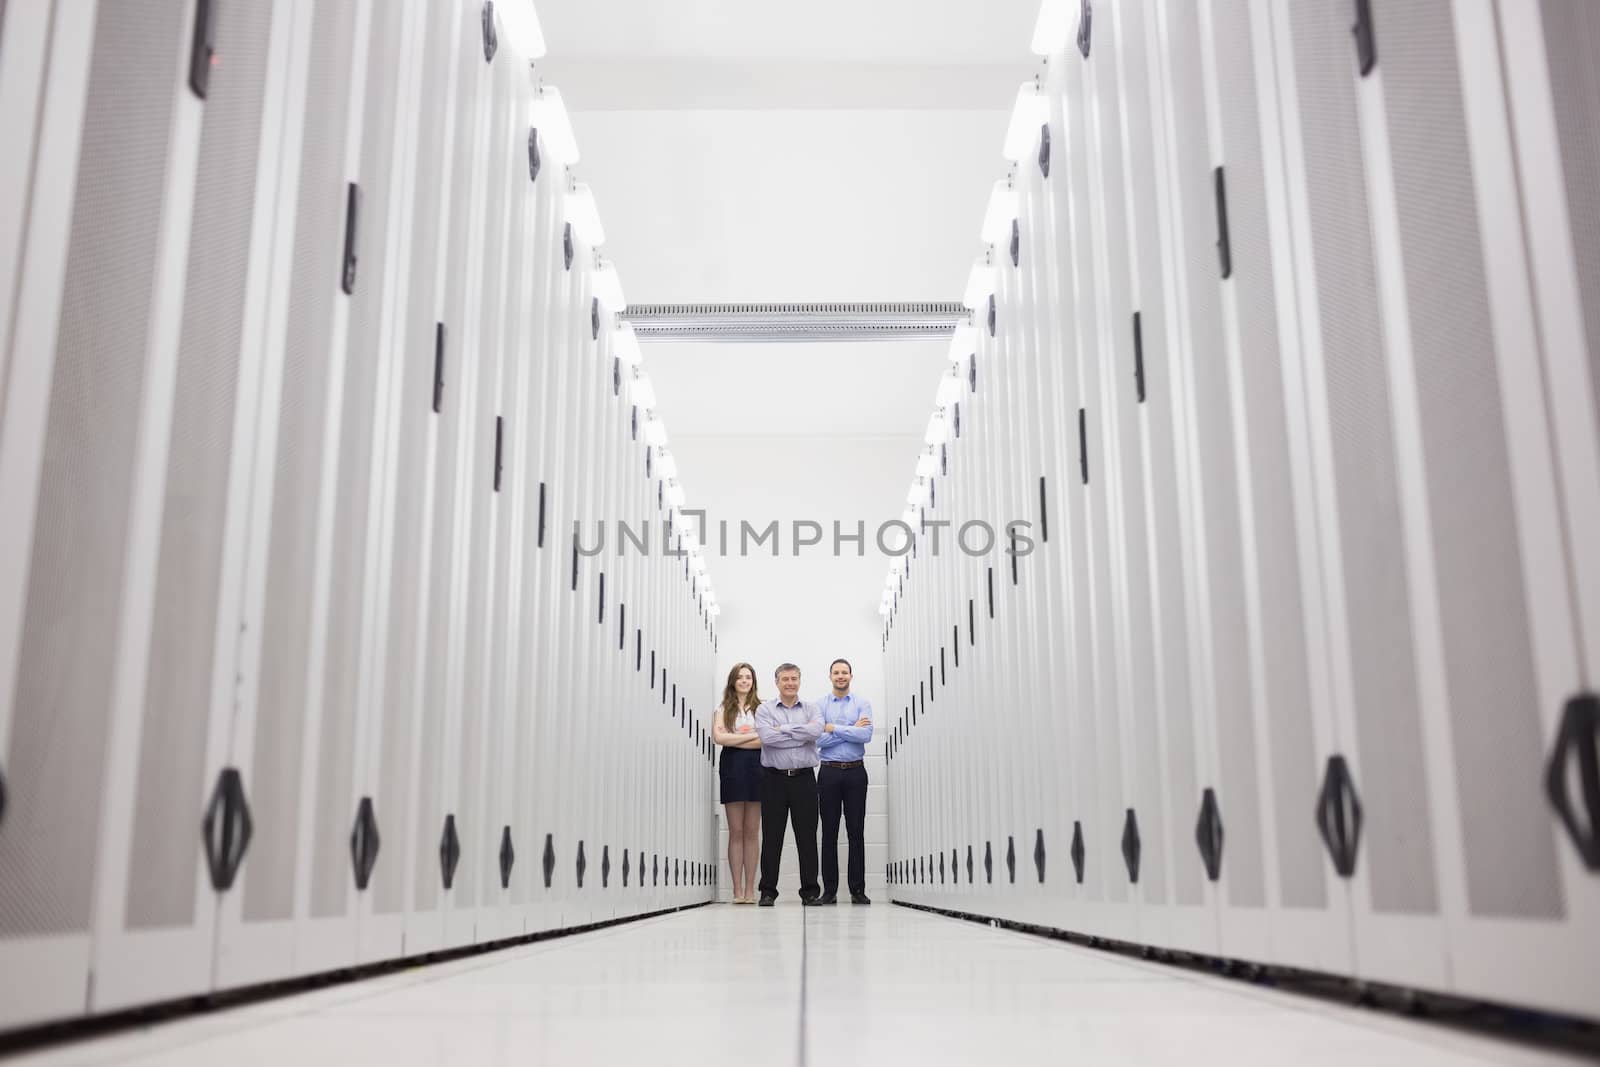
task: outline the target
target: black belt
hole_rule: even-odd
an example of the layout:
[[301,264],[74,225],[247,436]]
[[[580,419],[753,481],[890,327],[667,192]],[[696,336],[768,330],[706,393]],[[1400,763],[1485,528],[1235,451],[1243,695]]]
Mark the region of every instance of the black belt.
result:
[[814,769],[809,767],[790,769],[786,769],[770,767],[765,767],[764,770],[771,774],[792,777],[804,774],[811,774]]
[[859,767],[864,766],[864,761],[858,760],[859,761],[845,762],[823,761],[822,766],[844,769]]

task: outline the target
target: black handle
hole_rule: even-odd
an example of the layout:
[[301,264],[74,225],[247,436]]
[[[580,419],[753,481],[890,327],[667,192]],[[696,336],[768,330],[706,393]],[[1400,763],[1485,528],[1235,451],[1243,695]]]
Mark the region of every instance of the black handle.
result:
[[629,850],[625,848],[623,852],[622,866],[623,884],[624,888],[628,887],[631,870]]
[[574,257],[573,232],[571,224],[565,223],[563,233],[563,249],[565,269],[570,271]]
[[542,166],[542,159],[539,147],[538,129],[530,126],[528,136],[528,165],[530,182],[536,182]]
[[435,414],[441,413],[445,381],[444,374],[447,331],[445,323],[437,321],[435,332],[435,348],[434,375],[432,399],[432,409]]
[[942,686],[947,685],[946,660],[946,649],[942,645],[939,651],[939,684]]
[[1141,840],[1134,808],[1127,808],[1121,843],[1122,851],[1131,884],[1138,884],[1142,851]]
[[214,58],[215,12],[214,0],[197,0],[194,21],[188,81],[190,88],[197,98],[204,100],[208,97],[210,75]]
[[[253,834],[253,825],[239,770],[226,766],[220,772],[202,822],[203,842],[210,879],[214,890],[220,893],[232,888]],[[0,817],[5,812],[5,788],[0,779]]]
[[1076,884],[1083,884],[1086,856],[1086,849],[1080,820],[1075,820],[1072,839],[1069,848],[1069,857],[1073,865]]
[[545,543],[546,519],[546,483],[541,481],[539,487],[538,499],[537,544],[541,549]]
[[[591,336],[593,341],[598,341],[601,323],[599,302],[597,297],[591,297]],[[617,380],[613,391],[620,391],[620,370],[614,370],[614,376]]]
[[1203,791],[1200,812],[1196,827],[1196,840],[1208,879],[1214,882],[1220,878],[1224,841],[1223,825],[1214,790],[1207,786]]
[[972,844],[968,843],[966,851],[966,870],[969,885],[974,883],[974,856]]
[[611,862],[609,852],[609,845],[604,845],[602,853],[602,862],[601,866],[602,880],[602,889],[609,888],[609,876],[611,869]]
[[960,668],[960,662],[959,623],[952,626],[952,643],[951,647],[953,651],[954,665],[956,668]]
[[986,884],[992,884],[993,874],[993,862],[991,842],[985,841],[984,860],[983,860],[986,877]]
[[1359,74],[1363,78],[1369,75],[1376,65],[1376,51],[1374,30],[1370,0],[1355,0],[1355,22],[1351,29],[1356,42]]
[[1091,0],[1081,0],[1080,19],[1077,34],[1077,46],[1082,56],[1086,59],[1090,56],[1092,33],[1092,5]]
[[439,852],[442,887],[447,891],[453,887],[453,881],[461,855],[460,844],[454,813],[446,815],[439,848]]
[[547,833],[545,840],[541,863],[544,887],[548,889],[552,886],[553,874],[556,863],[556,858],[553,840],[553,834]]
[[341,281],[341,289],[347,295],[353,295],[357,274],[359,223],[361,196],[359,185],[351,181],[347,186],[347,196]]
[[643,662],[642,635],[642,629],[636,628],[636,672],[641,671]]
[[579,548],[577,535],[575,530],[573,541],[572,550],[572,562],[570,586],[570,591],[574,593],[577,591],[578,576],[579,570]]
[[586,860],[584,841],[580,840],[578,846],[576,857],[575,867],[577,887],[580,889],[583,888],[585,874],[587,865]]
[[1133,325],[1134,353],[1135,363],[1135,378],[1137,402],[1143,404],[1146,399],[1146,392],[1142,329],[1142,313],[1136,310],[1132,315]]
[[1225,280],[1231,277],[1232,269],[1231,250],[1226,193],[1225,172],[1221,165],[1214,169],[1214,187],[1218,234],[1217,246],[1221,276]]
[[[1600,751],[1600,696],[1586,692],[1575,695],[1565,704],[1561,723],[1546,766],[1546,792],[1587,869],[1600,872]],[[1569,765],[1575,760],[1584,817],[1579,818],[1579,806],[1569,793]]]
[[1051,140],[1049,123],[1041,124],[1040,135],[1040,146],[1038,156],[1038,163],[1042,177],[1048,178],[1050,173],[1051,151]]
[[372,800],[369,796],[363,796],[359,803],[350,838],[350,848],[355,884],[358,891],[366,891],[382,844]]
[[498,37],[494,14],[494,5],[493,0],[485,0],[481,14],[481,25],[485,62],[492,62],[498,49]]
[[987,309],[987,319],[988,331],[993,338],[996,333],[997,318],[996,315],[996,300],[994,294],[989,295]]
[[1317,805],[1316,823],[1338,874],[1342,877],[1351,877],[1355,871],[1363,816],[1360,803],[1347,762],[1341,754],[1329,756]]
[[1039,507],[1041,534],[1041,539],[1044,543],[1048,543],[1049,537],[1047,494],[1047,476],[1041,475],[1038,482],[1039,494]]
[[988,616],[992,621],[995,617],[994,572],[994,567],[988,566],[986,574],[987,596],[987,602]]
[[598,615],[597,622],[603,625],[605,620],[606,596],[605,574],[602,571],[598,576]]
[[969,597],[968,608],[969,647],[975,647],[975,600]]
[[1078,416],[1078,430],[1081,480],[1084,485],[1089,484],[1089,461],[1086,420],[1086,408],[1079,407]]
[[619,642],[618,647],[619,651],[625,652],[626,624],[626,603],[619,603]]
[[1008,836],[1008,842],[1006,858],[1009,880],[1010,884],[1015,884],[1016,864],[1016,857],[1013,836]]
[[495,421],[493,484],[493,491],[497,493],[501,492],[503,469],[503,416],[497,415]]
[[1014,268],[1020,266],[1020,229],[1018,220],[1012,219],[1009,250]]
[[1038,881],[1042,884],[1046,881],[1046,855],[1042,827],[1036,830],[1036,838],[1033,856],[1037,872]]

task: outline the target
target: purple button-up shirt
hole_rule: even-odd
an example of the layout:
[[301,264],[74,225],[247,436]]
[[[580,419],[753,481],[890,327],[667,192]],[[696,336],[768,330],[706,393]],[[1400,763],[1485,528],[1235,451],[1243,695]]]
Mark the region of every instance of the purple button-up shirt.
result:
[[823,731],[823,717],[816,703],[799,700],[793,705],[783,705],[778,697],[763,701],[755,714],[756,729],[762,741],[761,760],[763,766],[780,769],[816,768],[819,764],[817,741]]

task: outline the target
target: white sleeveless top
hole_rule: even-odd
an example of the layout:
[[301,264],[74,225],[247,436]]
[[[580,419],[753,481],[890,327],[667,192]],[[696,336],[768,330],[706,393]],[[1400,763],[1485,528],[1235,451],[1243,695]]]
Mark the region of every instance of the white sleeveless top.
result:
[[737,713],[735,718],[734,731],[740,733],[749,733],[754,731],[755,727],[755,718],[753,712],[748,710],[744,710]]

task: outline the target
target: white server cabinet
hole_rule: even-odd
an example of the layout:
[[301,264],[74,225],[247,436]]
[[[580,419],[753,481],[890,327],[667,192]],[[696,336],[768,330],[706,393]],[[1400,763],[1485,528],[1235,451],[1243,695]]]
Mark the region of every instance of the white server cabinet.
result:
[[[133,5],[57,4],[43,15],[56,21],[46,54],[59,65],[31,85],[26,60],[6,72],[8,104],[29,96],[38,103],[39,127],[20,132],[23,158],[7,177],[33,183],[26,240],[15,229],[18,208],[8,205],[7,252],[24,283],[8,289],[9,351],[0,438],[0,550],[8,594],[0,634],[0,728],[7,801],[0,851],[0,956],[8,977],[0,1022],[15,1024],[84,1011],[93,1001],[94,932],[102,917],[119,918],[100,843],[111,832],[127,836],[110,772],[132,760],[147,681],[161,522],[204,108],[189,82],[193,5],[170,2]],[[188,922],[201,922],[208,905],[192,864],[180,873],[162,869],[175,895],[137,894],[134,907],[180,912],[191,894]],[[209,752],[204,743],[185,752],[189,780],[204,778]],[[180,710],[208,728],[209,672],[198,705]],[[27,47],[36,15],[23,14],[15,47]],[[212,143],[218,166],[235,165],[229,148]],[[205,631],[201,604],[194,636]],[[148,812],[166,798],[146,798]]]
[[[895,897],[1088,933],[1592,1015],[1593,805],[1577,779],[1595,728],[1584,621],[1594,606],[1583,533],[1595,522],[1594,395],[1586,331],[1590,114],[1586,54],[1600,21],[1572,3],[1468,0],[1378,6],[1335,1],[1106,4],[1045,67],[1051,113],[1044,135],[1009,178],[1019,202],[1013,243],[992,248],[996,295],[977,309],[977,367],[987,371],[942,499],[957,509],[1029,513],[1035,499],[1053,522],[1040,559],[1015,561],[1024,581],[1060,562],[1048,597],[1000,578],[997,616],[958,675],[953,723],[939,675],[972,564],[919,559],[896,585],[884,637],[891,686],[907,700],[888,747],[895,804],[890,879]],[[986,699],[1011,710],[1032,745],[1003,759],[974,756]],[[996,884],[962,884],[958,838],[971,823],[998,828]],[[1084,833],[1082,853],[1046,828],[1045,887],[1027,886],[1031,828],[1067,820]],[[975,781],[975,818],[944,801]],[[1127,846],[1130,811],[1139,817],[1139,880]],[[1046,769],[1071,769],[1055,796]]]
[[[1358,974],[1583,1013],[1592,1012],[1593,964],[1572,949],[1594,922],[1593,887],[1545,794],[1546,759],[1560,737],[1563,705],[1583,688],[1570,575],[1545,395],[1530,370],[1538,347],[1537,307],[1530,294],[1529,236],[1523,216],[1499,208],[1518,186],[1494,5],[1462,3],[1409,5],[1359,26],[1354,95],[1327,93],[1330,14],[1315,9],[1275,11],[1290,135],[1301,143],[1287,158],[1306,248],[1301,267],[1316,284],[1316,303],[1303,299],[1314,372],[1307,375],[1321,436],[1324,507],[1337,513],[1342,537],[1324,546],[1335,677],[1350,688],[1339,703],[1339,750],[1362,810],[1362,843],[1349,865]],[[1390,515],[1351,505],[1375,417],[1393,426],[1377,470],[1395,473],[1397,505]],[[1376,290],[1383,365],[1355,378],[1363,359],[1335,325],[1362,314],[1358,293],[1335,287],[1346,278]],[[1391,650],[1366,648],[1371,597],[1404,597],[1388,609],[1410,658],[1404,690],[1382,690]],[[1337,153],[1359,163],[1352,193],[1331,192],[1311,160]],[[1340,237],[1332,209],[1348,216],[1352,195],[1371,220],[1372,246]],[[1394,536],[1381,587],[1370,556],[1373,518],[1386,520]],[[1352,381],[1368,390],[1358,435],[1350,420]]]

